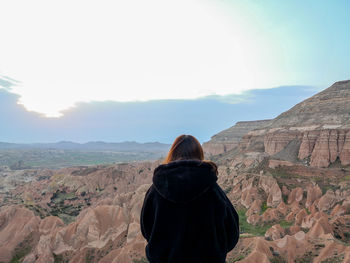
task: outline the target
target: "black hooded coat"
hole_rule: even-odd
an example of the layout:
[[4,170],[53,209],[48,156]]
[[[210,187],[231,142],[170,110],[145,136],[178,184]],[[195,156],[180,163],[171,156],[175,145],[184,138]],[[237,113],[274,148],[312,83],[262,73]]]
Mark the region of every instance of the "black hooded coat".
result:
[[210,163],[194,160],[181,160],[158,166],[154,172],[153,183],[146,194],[142,208],[140,221],[142,234],[147,239],[146,256],[150,263],[224,263],[228,252],[234,248],[239,239],[239,218],[233,206],[221,188],[217,185],[217,171]]

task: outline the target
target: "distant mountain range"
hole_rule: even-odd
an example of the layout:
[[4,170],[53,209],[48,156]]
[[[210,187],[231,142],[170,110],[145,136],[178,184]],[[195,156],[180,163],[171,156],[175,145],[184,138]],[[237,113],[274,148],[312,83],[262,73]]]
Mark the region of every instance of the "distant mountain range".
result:
[[104,142],[100,141],[96,141],[84,143],[79,143],[68,141],[61,141],[54,143],[42,143],[22,144],[14,143],[0,142],[0,149],[6,150],[13,149],[45,149],[68,150],[96,151],[109,151],[132,152],[164,152],[169,150],[170,145],[157,142],[140,143],[133,141],[129,141],[114,143]]

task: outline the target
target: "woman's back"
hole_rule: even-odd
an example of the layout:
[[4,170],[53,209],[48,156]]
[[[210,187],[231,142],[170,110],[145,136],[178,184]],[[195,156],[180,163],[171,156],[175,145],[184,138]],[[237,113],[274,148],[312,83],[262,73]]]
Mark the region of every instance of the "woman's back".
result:
[[141,227],[142,233],[147,240],[146,253],[148,260],[152,263],[185,263],[189,262],[204,263],[224,263],[228,251],[232,250],[238,240],[239,235],[238,222],[238,215],[222,190],[217,184],[216,166],[200,160],[178,160],[160,166],[154,171],[153,184],[146,194],[141,214]]

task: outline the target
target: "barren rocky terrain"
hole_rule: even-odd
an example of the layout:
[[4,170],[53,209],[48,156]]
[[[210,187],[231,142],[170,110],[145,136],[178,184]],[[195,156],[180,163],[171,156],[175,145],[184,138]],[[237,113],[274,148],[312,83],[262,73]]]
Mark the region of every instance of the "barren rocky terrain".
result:
[[[299,104],[272,120],[257,122],[242,122],[215,136],[204,147],[207,156],[219,165],[219,184],[235,206],[240,216],[241,239],[235,249],[228,254],[227,262],[324,262],[350,262],[350,126],[350,81],[337,82],[330,88]],[[57,170],[12,170],[7,167],[1,168],[0,210],[0,262],[102,262],[129,263],[146,262],[144,250],[145,242],[140,233],[139,217],[144,195],[150,185],[154,169],[160,161],[93,166],[70,167]]]

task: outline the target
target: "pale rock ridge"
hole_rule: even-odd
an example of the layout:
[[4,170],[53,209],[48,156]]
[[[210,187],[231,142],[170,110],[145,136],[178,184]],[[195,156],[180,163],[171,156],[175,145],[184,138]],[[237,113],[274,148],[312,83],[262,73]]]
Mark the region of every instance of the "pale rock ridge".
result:
[[[340,81],[335,83],[330,87],[296,105],[289,110],[281,114],[277,117],[268,125],[266,127],[270,129],[272,128],[289,127],[300,127],[313,126],[339,128],[346,125],[349,120],[350,106],[349,102],[350,96],[350,80]],[[350,127],[342,127],[345,128],[350,128]]]
[[277,240],[284,237],[285,235],[285,229],[283,228],[278,224],[274,225],[266,231],[265,235],[265,239],[270,240]]
[[203,148],[206,154],[211,155],[215,155],[224,153],[231,150],[235,147],[237,147],[243,135],[250,131],[266,125],[271,121],[269,120],[261,120],[257,121],[244,121],[238,122],[233,126],[211,137],[211,140],[203,144]]
[[27,209],[23,208],[19,206],[13,206],[9,207],[2,207],[0,210],[0,251],[1,259],[5,262],[10,262],[14,252],[15,248],[25,246],[29,247],[36,243],[39,236],[39,231],[40,217],[35,216],[33,212]]
[[[350,164],[350,80],[337,82],[327,89],[296,105],[292,108],[272,120],[261,122],[259,126],[250,130],[247,128],[246,133],[242,134],[242,130],[234,126],[213,137],[210,141],[204,144],[208,153],[212,155],[222,154],[231,150],[229,153],[238,162],[244,163],[244,167],[258,166],[250,155],[250,164],[245,161],[250,153],[254,153],[257,161],[262,156],[257,153],[261,154],[265,153],[272,159],[276,159],[282,161],[288,161],[288,163],[280,163],[280,165],[289,165],[293,163],[308,165],[314,167],[327,167],[331,164],[339,161],[340,164],[345,166]],[[277,164],[271,163],[271,167],[276,167]],[[226,160],[229,156],[225,155]]]
[[336,83],[329,88],[298,104],[288,111],[281,114],[265,127],[266,133],[264,140],[265,152],[269,153],[271,156],[277,154],[287,147],[294,139],[300,142],[300,146],[297,150],[297,158],[301,160],[306,160],[310,166],[319,167],[327,167],[338,159],[342,165],[350,165],[350,159],[350,81],[342,81]]
[[314,202],[314,201],[322,196],[322,191],[318,185],[317,184],[313,186],[309,186],[307,190],[307,199],[305,205],[306,208],[309,208]]

